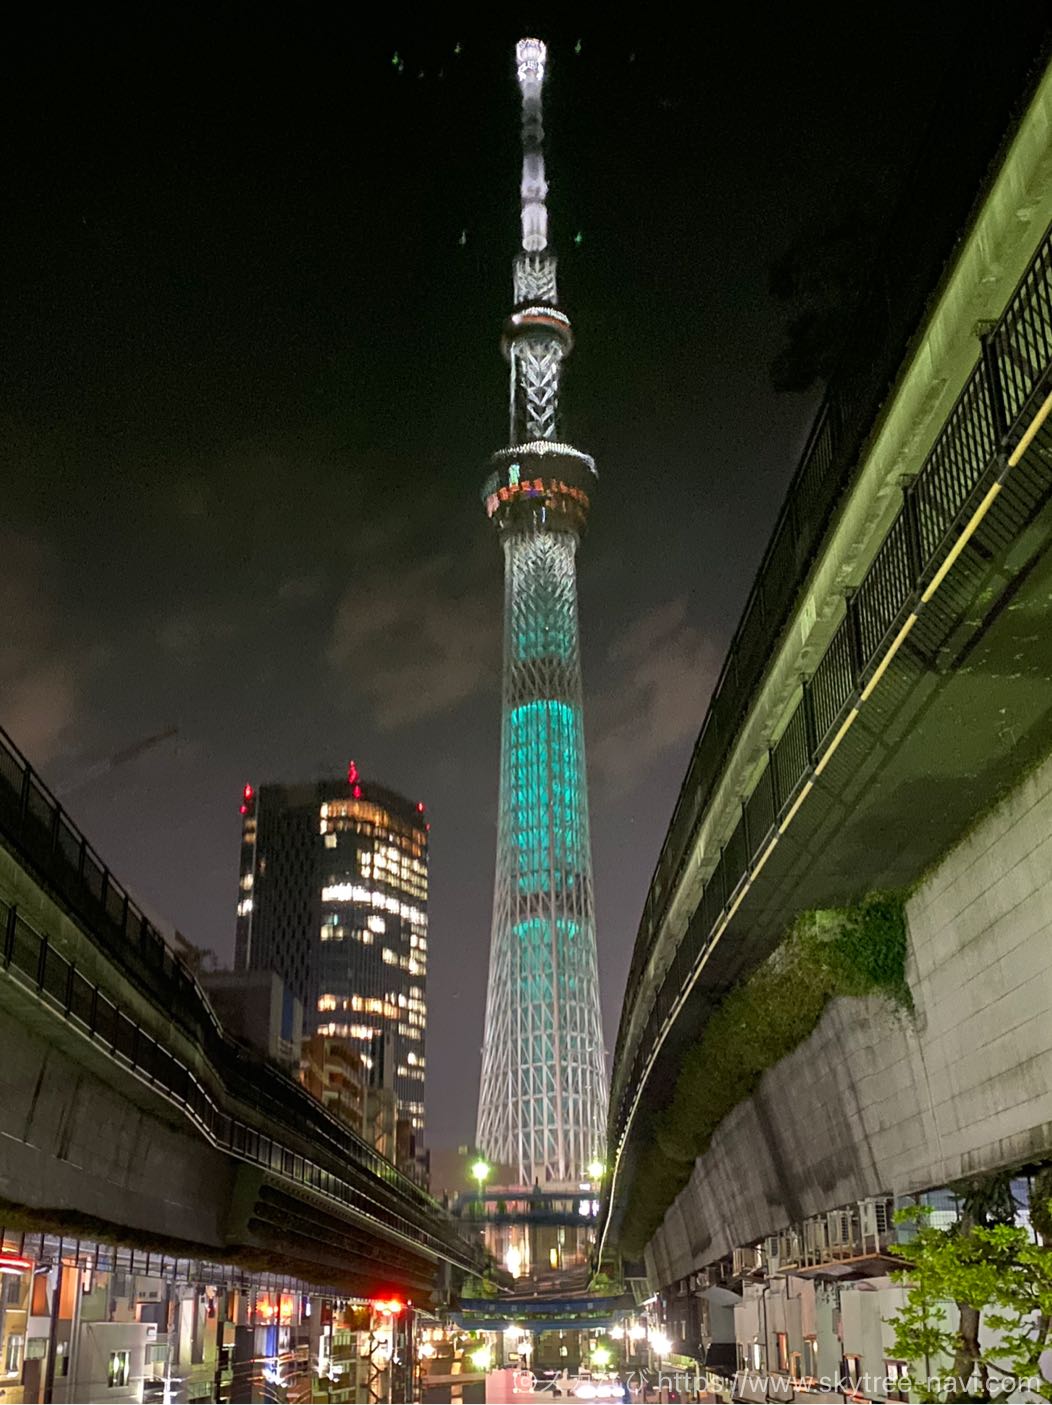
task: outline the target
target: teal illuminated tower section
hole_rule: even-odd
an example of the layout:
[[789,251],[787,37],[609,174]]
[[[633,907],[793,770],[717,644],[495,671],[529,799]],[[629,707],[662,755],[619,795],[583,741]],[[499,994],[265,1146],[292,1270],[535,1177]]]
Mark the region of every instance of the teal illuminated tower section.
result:
[[570,321],[558,304],[555,257],[548,248],[541,97],[547,52],[541,41],[526,39],[516,47],[517,70],[523,106],[522,247],[514,266],[514,310],[505,325],[501,346],[510,368],[510,445],[494,455],[482,499],[500,535],[505,559],[503,706],[497,862],[477,1141],[487,1158],[514,1168],[522,1184],[580,1181],[603,1148],[607,1091],[600,1013],[585,760],[575,561],[596,480],[594,461],[559,438],[560,371],[573,343]]

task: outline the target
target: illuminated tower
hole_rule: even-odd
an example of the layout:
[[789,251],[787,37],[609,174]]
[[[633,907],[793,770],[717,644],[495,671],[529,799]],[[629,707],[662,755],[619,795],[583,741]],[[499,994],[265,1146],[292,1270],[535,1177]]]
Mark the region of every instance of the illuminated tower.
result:
[[596,480],[594,461],[559,438],[559,391],[562,366],[573,345],[570,321],[558,305],[555,258],[548,246],[542,115],[546,48],[538,39],[524,39],[516,46],[517,74],[522,96],[522,248],[514,263],[514,310],[505,324],[501,347],[510,367],[510,446],[495,453],[483,494],[487,514],[500,533],[505,563],[502,742],[496,878],[477,1137],[479,1148],[495,1162],[516,1167],[522,1183],[579,1180],[603,1147],[607,1094],[599,999],[583,724],[575,561]]

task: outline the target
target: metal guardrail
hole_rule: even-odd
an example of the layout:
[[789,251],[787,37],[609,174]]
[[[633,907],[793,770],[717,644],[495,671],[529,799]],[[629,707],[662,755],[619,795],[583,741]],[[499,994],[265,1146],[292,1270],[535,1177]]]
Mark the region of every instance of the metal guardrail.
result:
[[[629,976],[614,1060],[608,1135],[612,1159],[626,1125],[632,1095],[660,1031],[696,965],[709,949],[741,890],[815,772],[815,762],[876,673],[888,645],[950,553],[954,539],[1005,464],[1007,447],[1020,437],[1052,368],[1052,234],[1049,230],[996,327],[983,338],[979,360],[922,468],[904,491],[904,503],[858,590],[846,601],[846,614],[810,679],[804,682],[800,701],[742,810],[662,982],[640,1033],[629,1048],[626,1036],[645,991],[641,978],[654,946],[667,899],[680,874],[690,842],[724,766],[737,725],[726,724],[723,690],[736,670],[770,575],[772,564],[784,558],[786,528],[800,517],[793,504],[801,493],[805,506],[831,455],[824,446],[833,435],[828,410],[821,420],[777,526],[705,722],[648,898]],[[782,626],[773,620],[765,635],[758,677]]]
[[[438,1253],[477,1270],[479,1254],[461,1238],[449,1213],[347,1126],[334,1119],[307,1092],[276,1069],[251,1059],[225,1034],[196,978],[141,912],[8,737],[0,729],[0,834],[79,919],[78,925],[160,1012],[159,1024],[172,1019],[201,1052],[209,1073],[203,1081],[174,1053],[126,1014],[105,990],[90,981],[11,905],[0,900],[0,969],[16,976],[52,1009],[120,1062],[180,1106],[216,1146],[270,1171],[317,1190]],[[340,1175],[225,1111],[230,1098],[239,1098],[259,1108],[261,1119],[279,1132],[283,1124],[344,1170]]]
[[[13,976],[118,1063],[180,1107],[215,1146],[263,1169],[336,1200],[359,1216],[422,1246],[444,1258],[452,1257],[464,1267],[479,1267],[472,1249],[453,1230],[447,1235],[435,1234],[424,1216],[400,1213],[392,1197],[377,1194],[379,1187],[350,1180],[224,1111],[220,1072],[202,1081],[175,1055],[128,1016],[100,987],[87,979],[45,937],[19,915],[14,907],[0,900],[0,924],[3,930],[2,970]],[[435,1218],[445,1218],[440,1208]]]
[[[941,123],[933,122],[923,140],[874,260],[871,287],[854,320],[853,335],[845,349],[795,473],[711,697],[650,886],[626,984],[630,992],[641,977],[671,893],[675,891],[692,836],[727,759],[774,638],[786,627],[799,589],[808,572],[840,496],[853,475],[875,411],[890,388],[908,343],[956,242],[974,196],[978,173],[971,158],[962,166],[953,155],[967,149],[963,143],[949,150],[935,138]],[[987,81],[988,117],[969,129],[981,152],[984,141],[992,158],[1003,135],[1003,111],[1018,100],[1021,74],[1017,73],[997,98]],[[971,124],[981,112],[974,104],[956,120]],[[1043,36],[1027,50],[1027,66],[1045,42]],[[1011,420],[1013,392],[1008,390],[1005,407]],[[903,266],[902,249],[910,249],[909,268]],[[924,218],[918,225],[917,210],[924,209]]]

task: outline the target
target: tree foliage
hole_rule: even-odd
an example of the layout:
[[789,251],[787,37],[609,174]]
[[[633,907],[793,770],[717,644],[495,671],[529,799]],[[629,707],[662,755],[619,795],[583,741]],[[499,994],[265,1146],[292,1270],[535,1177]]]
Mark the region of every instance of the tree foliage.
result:
[[1034,1177],[1032,1189],[1030,1215],[1034,1229],[1047,1247],[1052,1248],[1052,1165],[1040,1170]]
[[[911,1240],[891,1250],[911,1264],[893,1276],[909,1288],[904,1307],[892,1318],[896,1355],[924,1369],[925,1377],[937,1377],[935,1363],[939,1357],[952,1356],[955,1365],[939,1392],[918,1381],[914,1386],[923,1400],[976,1400],[1009,1399],[1018,1379],[1031,1381],[1044,1397],[1052,1401],[1052,1385],[1041,1380],[1037,1360],[1047,1344],[1052,1306],[1052,1251],[1045,1244],[1035,1244],[1026,1229],[1004,1222],[983,1223],[965,1216],[952,1229],[935,1229],[927,1222],[931,1207],[919,1206],[897,1213],[897,1221],[914,1226]],[[1000,1336],[995,1347],[979,1349],[978,1327],[981,1320]],[[974,1314],[975,1330],[961,1330],[967,1314]],[[951,1301],[958,1306],[957,1320],[952,1322],[946,1308]]]
[[596,1296],[618,1296],[623,1290],[623,1284],[616,1278],[604,1271],[600,1270],[593,1275],[588,1286],[589,1294]]

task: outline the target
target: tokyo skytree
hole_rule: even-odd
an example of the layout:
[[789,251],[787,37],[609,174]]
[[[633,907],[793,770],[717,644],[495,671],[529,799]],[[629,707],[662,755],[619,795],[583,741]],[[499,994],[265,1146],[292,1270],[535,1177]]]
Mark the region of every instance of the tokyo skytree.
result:
[[505,568],[502,732],[497,859],[477,1138],[479,1149],[493,1161],[516,1168],[520,1184],[579,1181],[603,1150],[608,1085],[601,1029],[584,739],[575,560],[596,482],[594,460],[560,438],[559,392],[562,367],[574,344],[570,321],[558,304],[555,255],[549,249],[542,116],[546,47],[537,39],[522,39],[515,50],[522,104],[521,250],[514,259],[514,307],[503,328],[502,348],[510,372],[510,445],[493,455],[482,501],[503,545]]

